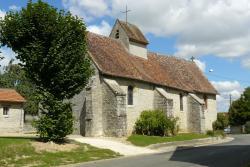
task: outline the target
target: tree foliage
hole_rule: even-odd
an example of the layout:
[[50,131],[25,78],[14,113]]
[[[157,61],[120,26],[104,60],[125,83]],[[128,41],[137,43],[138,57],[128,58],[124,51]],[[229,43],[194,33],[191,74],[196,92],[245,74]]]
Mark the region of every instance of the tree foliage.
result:
[[178,118],[168,118],[163,111],[159,110],[147,110],[142,112],[138,120],[136,121],[135,126],[135,133],[138,134],[153,136],[161,136],[176,135],[178,132],[179,128],[177,124]]
[[227,113],[218,113],[217,115],[217,119],[214,123],[213,121],[213,129],[216,130],[224,130],[224,128],[226,128],[229,124],[229,119]]
[[[42,108],[48,110],[47,112],[43,112],[44,117],[42,117],[43,122],[45,118],[49,120],[47,125],[54,129],[49,133],[47,128],[38,128],[38,132],[40,132],[41,137],[45,137],[51,140],[56,140],[55,136],[59,135],[58,139],[62,138],[71,131],[68,126],[59,126],[59,125],[55,119],[57,119],[64,115],[63,119],[60,120],[63,125],[67,122],[71,125],[73,124],[68,122],[72,120],[70,114],[63,114],[72,111],[67,108],[70,103],[65,107],[62,100],[71,98],[83,89],[92,73],[92,69],[90,67],[90,61],[87,56],[86,35],[86,28],[82,20],[77,17],[73,16],[69,12],[59,11],[55,8],[40,0],[35,3],[29,1],[26,7],[19,11],[11,11],[6,14],[4,20],[0,21],[0,43],[9,47],[17,54],[17,58],[22,62],[21,64],[28,77],[37,88],[39,92],[40,102],[42,104]],[[64,109],[64,111],[58,107],[53,107],[51,103],[55,103],[55,106],[60,106]],[[58,133],[58,130],[67,132],[65,133]],[[47,99],[52,100],[49,104]]]
[[49,92],[59,99],[70,98],[83,89],[91,72],[90,63],[86,56],[86,29],[84,24],[81,19],[73,16],[68,12],[57,11],[57,9],[40,0],[36,3],[29,2],[26,8],[23,8],[20,12],[12,11],[7,13],[4,20],[0,22],[1,29],[0,32],[0,40],[2,44],[12,48],[13,51],[17,53],[17,57],[23,64],[24,69],[31,80],[41,89]]
[[245,90],[241,96],[238,100],[234,101],[230,107],[229,112],[229,119],[230,125],[243,125],[248,121],[250,121],[250,87],[249,87],[245,89]]
[[36,90],[35,85],[32,84],[30,80],[26,77],[25,72],[22,67],[17,64],[12,64],[13,60],[11,60],[7,66],[3,67],[4,71],[1,75],[0,73],[0,87],[3,88],[10,88],[15,89],[25,98],[27,102],[24,104],[24,108],[25,114],[30,114],[34,115],[38,113],[38,102],[35,95],[36,95]]
[[35,126],[42,139],[46,140],[44,141],[50,140],[58,142],[62,142],[65,136],[72,133],[73,131],[73,118],[71,104],[68,102],[63,103],[59,100],[55,99],[52,94],[46,93],[46,99],[45,97],[41,104],[44,108],[41,108],[43,114],[42,114],[40,118],[35,124]]

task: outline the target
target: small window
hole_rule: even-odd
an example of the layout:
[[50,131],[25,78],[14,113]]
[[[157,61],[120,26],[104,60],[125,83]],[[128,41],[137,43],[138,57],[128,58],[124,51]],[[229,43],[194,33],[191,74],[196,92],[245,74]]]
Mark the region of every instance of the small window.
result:
[[3,107],[3,114],[4,116],[8,116],[9,114],[9,107]]
[[205,105],[204,106],[206,110],[208,107],[207,97],[208,96],[204,95],[204,101]]
[[180,97],[180,111],[183,111],[183,95],[181,93],[179,97]]
[[119,30],[120,29],[116,30],[115,38],[118,39],[119,39]]
[[132,86],[128,86],[128,93],[127,94],[128,98],[127,96],[128,104],[129,105],[133,105],[133,87]]

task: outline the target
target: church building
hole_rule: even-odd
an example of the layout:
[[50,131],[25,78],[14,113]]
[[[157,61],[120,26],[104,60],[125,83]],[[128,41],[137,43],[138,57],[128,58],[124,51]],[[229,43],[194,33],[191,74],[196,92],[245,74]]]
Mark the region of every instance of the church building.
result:
[[150,52],[147,48],[149,42],[137,26],[118,20],[117,19],[109,37],[104,36],[89,32],[87,34],[88,54],[95,72],[85,89],[79,94],[72,99],[75,121],[75,133],[85,136],[116,136],[118,137],[130,135],[133,131],[135,123],[142,111],[146,110],[161,109],[170,117],[179,117],[179,122],[180,132],[187,132],[202,133],[212,129],[212,123],[217,119],[216,100],[216,94],[218,93],[194,62],[166,55]]

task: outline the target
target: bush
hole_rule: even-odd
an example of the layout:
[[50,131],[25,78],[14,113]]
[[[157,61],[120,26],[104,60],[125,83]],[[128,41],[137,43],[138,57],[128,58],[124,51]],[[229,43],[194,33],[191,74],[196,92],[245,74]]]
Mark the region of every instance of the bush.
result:
[[224,128],[226,128],[229,124],[229,120],[228,115],[227,115],[224,113],[218,113],[217,115],[217,119],[214,123],[213,121],[213,130],[224,130]]
[[73,119],[71,103],[65,102],[55,99],[51,96],[47,96],[47,99],[46,99],[40,102],[43,108],[40,109],[42,110],[41,115],[39,120],[35,121],[35,126],[40,137],[43,141],[63,142],[65,136],[71,134],[73,131]]
[[245,125],[245,132],[248,134],[250,134],[250,121],[247,121]]
[[215,136],[215,134],[213,130],[209,130],[205,133],[209,136],[213,136],[211,137]]
[[206,133],[207,135],[213,137],[220,136],[224,138],[226,136],[223,130],[215,130],[217,131],[212,130],[208,130]]
[[135,126],[135,131],[133,131],[137,134],[153,136],[162,136],[175,135],[177,134],[179,129],[177,125],[178,118],[168,118],[163,111],[159,110],[148,110],[142,112],[139,119],[136,121]]

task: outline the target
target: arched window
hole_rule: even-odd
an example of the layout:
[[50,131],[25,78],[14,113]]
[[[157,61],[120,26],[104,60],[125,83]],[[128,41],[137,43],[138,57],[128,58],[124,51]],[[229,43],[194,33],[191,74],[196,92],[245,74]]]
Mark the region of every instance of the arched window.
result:
[[119,30],[120,29],[116,30],[115,38],[118,39],[119,39]]
[[133,87],[132,86],[128,86],[127,99],[128,100],[127,103],[129,105],[133,105]]

